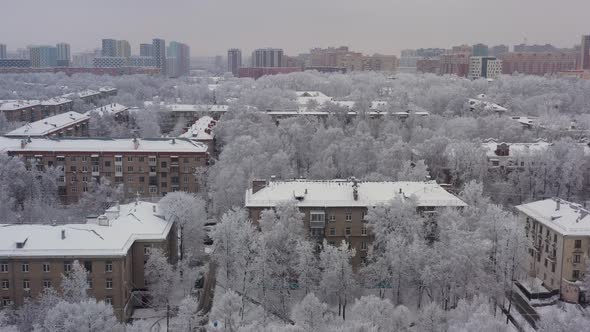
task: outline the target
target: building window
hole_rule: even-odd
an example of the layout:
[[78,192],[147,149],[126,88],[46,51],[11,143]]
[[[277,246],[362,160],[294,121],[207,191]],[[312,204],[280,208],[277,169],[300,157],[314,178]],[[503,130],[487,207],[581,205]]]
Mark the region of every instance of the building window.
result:
[[113,268],[113,266],[112,261],[106,261],[105,264],[105,272],[112,272]]
[[345,216],[345,221],[348,222],[352,222],[352,214],[347,213]]
[[49,280],[43,280],[43,288],[48,289],[46,288],[51,288],[51,281]]
[[115,156],[115,162],[120,163],[122,162],[122,156]]
[[576,279],[575,280],[579,279],[580,275],[580,271],[578,270],[573,270],[572,273],[572,279]]
[[139,157],[139,162],[144,162],[145,161],[145,157]]
[[82,172],[88,172],[88,167],[86,166],[82,166]]
[[349,236],[350,234],[351,236],[351,229],[350,227],[346,227],[345,231],[345,235]]
[[336,216],[334,215],[330,215],[329,218],[329,223],[335,223],[336,219]]
[[71,162],[75,162],[76,160],[76,156],[71,156],[70,159]]
[[84,261],[84,267],[88,273],[92,272],[92,261]]
[[10,306],[12,303],[11,299],[8,297],[3,297],[2,300],[2,306]]
[[104,164],[105,167],[110,167],[111,166],[111,162],[109,161],[105,161]]
[[106,296],[105,299],[105,303],[109,305],[112,305],[112,296]]
[[23,289],[28,291],[29,289],[30,291],[30,281],[28,279],[24,279],[23,282]]
[[64,272],[69,272],[71,271],[72,263],[71,261],[65,261],[64,264]]
[[574,247],[574,248],[578,249],[581,248],[581,240],[575,240]]
[[87,280],[88,288],[91,289],[93,288],[93,282],[92,278],[87,278]]
[[113,287],[113,283],[112,278],[107,278],[106,281],[106,289],[112,289]]
[[145,245],[144,246],[144,256],[149,256],[151,252],[152,248],[152,245],[147,244]]
[[82,156],[81,159],[82,162],[87,162],[88,159],[87,156]]
[[0,272],[5,273],[7,273],[9,271],[8,268],[8,263],[4,262],[3,262],[1,263],[0,264]]
[[161,172],[161,177],[166,178],[167,178],[167,172]]
[[167,166],[167,162],[163,161],[161,163],[161,167],[164,168],[168,167]]
[[553,242],[557,242],[557,234],[554,234],[553,238]]
[[361,241],[361,251],[366,251],[367,249],[367,241]]
[[332,226],[329,230],[329,235],[331,236],[335,236],[336,234],[334,226],[333,228]]
[[128,166],[128,172],[133,172],[133,166]]
[[132,156],[128,156],[127,159],[128,162],[132,162],[133,161],[133,157]]
[[325,218],[325,216],[324,212],[310,212],[311,222],[324,222]]
[[552,263],[551,266],[551,270],[554,274],[556,267],[556,263]]
[[2,289],[7,290],[9,289],[10,284],[9,280],[5,279],[3,280],[2,281]]
[[50,264],[48,263],[43,263],[43,272],[50,272]]
[[574,255],[573,259],[573,263],[580,263],[581,261],[581,255],[575,254],[577,255]]
[[27,263],[22,263],[21,267],[21,271],[24,272],[29,272],[29,264]]
[[361,229],[361,234],[362,236],[366,236],[367,234],[367,227],[365,226],[364,225]]

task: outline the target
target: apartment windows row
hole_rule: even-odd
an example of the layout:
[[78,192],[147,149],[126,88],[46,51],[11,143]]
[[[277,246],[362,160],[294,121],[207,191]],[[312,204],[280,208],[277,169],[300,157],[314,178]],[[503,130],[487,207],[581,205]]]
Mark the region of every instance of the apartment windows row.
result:
[[[11,281],[8,279],[2,279],[0,285],[2,290],[11,290]],[[30,291],[31,287],[31,281],[28,279],[23,279],[22,282],[22,289],[26,291]],[[113,289],[113,279],[108,277],[105,281],[104,288],[108,290]],[[52,287],[52,281],[49,279],[42,279],[42,287],[45,289]],[[94,284],[92,278],[88,278],[87,281],[89,289],[93,289]]]
[[[28,273],[30,270],[30,262],[21,262],[20,265],[20,272],[24,273]],[[104,268],[104,273],[109,273],[113,271],[113,261],[105,261]],[[9,273],[9,262],[0,262],[0,273]],[[52,266],[56,264],[53,264],[46,262],[42,264],[42,270],[45,274],[51,272]],[[63,272],[70,272],[72,268],[73,261],[64,261],[63,264]],[[93,261],[84,261],[83,264],[84,268],[91,274],[93,270]]]
[[[335,227],[330,227],[328,230],[328,235],[331,236],[337,236]],[[344,231],[344,235],[347,236],[351,236],[352,234],[352,232],[351,227],[346,227]],[[361,236],[367,236],[368,234],[367,227],[365,226],[364,225],[361,229]]]

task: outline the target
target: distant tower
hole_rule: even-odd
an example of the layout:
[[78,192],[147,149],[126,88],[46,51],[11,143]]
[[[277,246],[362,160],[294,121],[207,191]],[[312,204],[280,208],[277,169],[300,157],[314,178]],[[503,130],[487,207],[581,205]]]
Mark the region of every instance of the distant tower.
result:
[[264,48],[266,49],[256,49],[252,54],[252,67],[282,67],[283,49]]
[[590,35],[584,35],[583,37],[582,35],[581,50],[581,69],[586,70],[590,70]]
[[70,45],[66,43],[59,43],[56,45],[57,51],[57,66],[62,67],[68,67],[70,64]]
[[0,44],[0,59],[4,59],[7,58],[7,48],[5,44]]
[[105,57],[114,57],[116,56],[117,48],[117,41],[114,39],[102,39],[102,56]]
[[154,57],[153,56],[153,45],[151,44],[142,43],[141,45],[140,43],[140,56]]
[[166,75],[166,44],[164,39],[156,39],[158,38],[152,40],[152,49],[154,61],[154,66],[160,69],[161,74]]
[[232,72],[233,76],[237,77],[239,69],[242,65],[242,55],[241,50],[236,48],[233,48],[228,50],[228,56],[227,54],[228,64],[228,70]]

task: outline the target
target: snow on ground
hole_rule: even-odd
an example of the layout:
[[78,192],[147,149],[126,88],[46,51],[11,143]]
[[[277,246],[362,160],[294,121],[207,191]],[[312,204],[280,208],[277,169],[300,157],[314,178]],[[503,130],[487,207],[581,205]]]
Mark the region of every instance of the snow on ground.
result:
[[525,319],[514,307],[510,312],[513,317],[523,329],[524,331],[525,332],[536,332],[536,330],[530,326],[526,319]]

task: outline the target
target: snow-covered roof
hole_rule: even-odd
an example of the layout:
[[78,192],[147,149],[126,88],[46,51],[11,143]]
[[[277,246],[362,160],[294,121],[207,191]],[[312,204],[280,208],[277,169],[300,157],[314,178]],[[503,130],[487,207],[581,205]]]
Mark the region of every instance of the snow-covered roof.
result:
[[110,87],[101,87],[100,89],[99,87],[99,92],[110,92],[118,90],[116,89],[118,88]]
[[71,111],[69,112],[59,114],[27,124],[4,135],[10,137],[41,137],[50,135],[53,133],[76,124],[89,120],[89,115],[82,114]]
[[327,102],[333,101],[333,98],[328,96],[321,92],[317,91],[296,91],[297,98],[297,102],[300,107],[306,107],[309,102],[313,100],[320,106]]
[[134,139],[89,138],[72,138],[72,137],[56,139],[42,138],[33,138],[21,149],[21,139],[4,137],[0,142],[0,151],[4,151],[16,153],[23,151],[56,152],[62,151],[67,152],[94,152],[98,153],[105,152],[154,152],[203,153],[207,152],[207,145],[184,138],[167,138],[137,139],[137,146]]
[[498,157],[495,152],[497,149],[498,145],[505,144],[509,146],[509,155],[506,157],[512,157],[516,155],[532,154],[533,153],[542,152],[548,149],[552,144],[544,140],[540,139],[535,142],[531,143],[511,143],[499,142],[493,139],[488,139],[481,145],[485,149],[487,157]]
[[484,100],[484,99],[488,97],[480,93],[476,98],[471,98],[467,101],[472,109],[477,109],[475,108],[483,107],[483,110],[486,111],[502,112],[506,112],[509,110],[497,104]]
[[[165,107],[165,109],[174,112],[203,112],[220,113],[224,113],[228,111],[228,105],[206,104],[195,105],[193,104],[167,104],[161,103],[161,106]],[[148,107],[154,103],[144,104]]]
[[50,99],[42,101],[41,104],[43,106],[52,106],[59,105],[67,103],[72,102],[72,100],[66,98],[60,97],[55,97]]
[[39,100],[0,100],[0,111],[10,111],[22,109],[37,106],[42,104]]
[[105,114],[115,115],[121,112],[125,111],[129,109],[128,107],[117,103],[112,103],[114,104],[103,105],[105,106],[98,107],[87,112],[85,114],[89,116],[92,113],[96,113],[102,116]]
[[[48,225],[38,224],[0,224],[0,257],[51,257],[55,256],[66,257],[125,256],[135,241],[162,241],[166,239],[174,222],[167,221],[158,214],[157,203],[138,201],[140,202],[111,207],[105,214],[106,220],[100,225],[98,221],[81,224]],[[17,248],[16,241],[25,243],[21,248]],[[41,222],[52,222],[44,220]]]
[[87,89],[89,90],[78,91],[80,92],[74,92],[62,95],[62,97],[70,99],[81,98],[87,97],[89,96],[100,95],[100,92],[93,90]]
[[[325,181],[303,180],[290,180],[286,181],[272,181],[254,194],[252,188],[246,191],[245,207],[271,207],[280,202],[289,201],[297,201],[299,206],[308,207],[369,207],[388,202],[397,198],[407,199],[411,197],[415,198],[418,206],[450,207],[467,206],[463,201],[446,191],[434,181],[418,182],[368,182],[358,181],[358,200],[354,200],[353,189],[354,182],[350,180],[329,180]],[[299,200],[295,199],[296,194],[304,197]]]
[[563,235],[590,236],[590,211],[584,209],[582,205],[565,201],[557,198],[552,198],[515,206],[517,210],[534,219],[555,231]]
[[213,140],[214,136],[213,131],[214,126],[216,125],[216,121],[212,118],[208,116],[203,116],[196,121],[184,134],[180,135],[180,137],[192,139],[195,139],[199,141],[204,140]]

